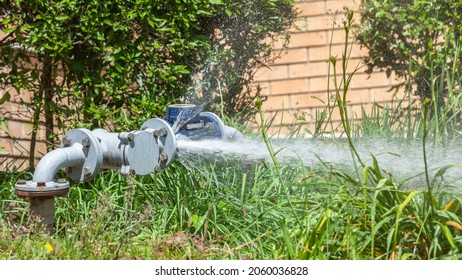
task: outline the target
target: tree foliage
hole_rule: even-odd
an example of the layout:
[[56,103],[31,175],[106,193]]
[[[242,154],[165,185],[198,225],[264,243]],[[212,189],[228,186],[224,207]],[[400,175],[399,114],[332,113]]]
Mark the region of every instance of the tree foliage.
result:
[[[456,55],[460,48],[460,37],[462,29],[462,2],[457,0],[444,1],[426,0],[411,1],[407,0],[362,0],[362,19],[359,40],[370,51],[366,61],[369,73],[375,67],[385,70],[389,77],[393,72],[399,77],[411,79],[417,86],[417,93],[423,99],[432,97],[432,84],[448,70],[454,71],[454,63],[460,64],[460,56]],[[441,104],[445,101],[443,93],[435,101]]]
[[255,69],[271,60],[272,42],[285,33],[295,19],[292,0],[267,0],[245,1],[219,0],[66,0],[56,1],[34,0],[0,0],[0,29],[5,35],[0,42],[0,68],[5,69],[0,74],[0,82],[4,88],[11,87],[19,91],[26,90],[32,93],[31,103],[24,102],[32,112],[34,129],[32,136],[33,143],[42,117],[47,130],[47,139],[50,144],[55,140],[54,131],[75,126],[104,127],[123,129],[135,129],[144,119],[163,115],[165,105],[197,93],[197,79],[206,82],[200,83],[202,93],[211,96],[205,99],[211,102],[218,97],[223,100],[223,112],[234,117],[238,111],[243,120],[250,116],[252,112],[250,105],[259,92],[250,86]]

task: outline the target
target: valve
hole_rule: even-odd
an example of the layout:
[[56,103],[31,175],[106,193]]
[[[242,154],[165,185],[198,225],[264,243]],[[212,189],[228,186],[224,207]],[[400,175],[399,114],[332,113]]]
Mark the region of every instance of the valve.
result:
[[59,169],[63,169],[70,179],[76,182],[88,181],[93,178],[103,169],[117,169],[122,175],[143,175],[160,172],[166,168],[174,161],[177,151],[177,135],[192,141],[207,139],[231,139],[243,137],[236,129],[226,126],[218,116],[210,112],[200,112],[199,107],[189,104],[176,104],[168,106],[166,120],[157,118],[150,119],[143,123],[140,130],[125,132],[109,132],[104,129],[97,129],[92,131],[82,128],[73,129],[64,135],[59,148],[47,153],[40,161],[36,168],[31,181],[19,180],[15,185],[16,194],[21,197],[29,197],[31,204],[31,211],[41,218],[51,234],[54,229],[54,196],[65,196],[68,192],[70,184],[67,180],[63,178],[56,180],[54,178]]
[[185,137],[186,139],[195,141],[209,139],[236,139],[243,138],[242,134],[234,128],[224,125],[223,121],[215,114],[210,112],[200,112],[199,107],[191,104],[175,104],[167,106],[167,115],[166,120],[173,128],[176,133]]

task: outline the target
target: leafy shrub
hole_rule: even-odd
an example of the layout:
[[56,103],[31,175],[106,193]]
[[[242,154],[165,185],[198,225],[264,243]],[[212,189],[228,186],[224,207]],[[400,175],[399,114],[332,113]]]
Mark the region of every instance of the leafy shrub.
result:
[[422,102],[426,98],[431,98],[441,106],[444,102],[444,98],[448,91],[447,87],[441,89],[435,94],[435,83],[438,77],[447,76],[447,71],[453,71],[454,62],[460,65],[461,59],[457,54],[459,46],[460,34],[462,30],[461,16],[462,12],[462,2],[453,0],[449,1],[415,1],[393,0],[388,1],[368,0],[362,0],[362,9],[361,31],[358,40],[370,51],[366,60],[369,73],[375,67],[385,70],[388,76],[393,73],[400,77],[409,79],[417,85],[416,94],[420,96]]
[[243,121],[252,113],[250,105],[258,93],[250,87],[254,69],[270,60],[271,41],[262,41],[269,37],[274,40],[290,26],[295,18],[292,0],[239,1],[221,0],[202,0],[198,1],[122,0],[101,1],[93,0],[69,0],[54,2],[40,0],[28,1],[0,0],[0,29],[6,35],[0,42],[0,67],[7,70],[0,73],[1,84],[32,93],[32,101],[25,103],[33,116],[33,126],[31,154],[34,154],[36,133],[42,117],[46,128],[48,144],[55,142],[54,127],[65,130],[70,127],[81,126],[91,128],[104,126],[113,129],[135,129],[144,119],[163,115],[165,105],[174,102],[191,93],[193,81],[197,77],[208,82],[201,85],[212,101],[216,96],[216,91],[222,91],[223,112],[232,116],[239,109]]

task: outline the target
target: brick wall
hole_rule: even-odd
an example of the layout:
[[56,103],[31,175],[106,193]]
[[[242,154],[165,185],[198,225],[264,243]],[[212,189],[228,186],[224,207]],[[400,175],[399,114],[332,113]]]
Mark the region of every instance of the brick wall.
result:
[[[325,111],[329,93],[328,88],[329,50],[331,46],[331,54],[339,57],[339,66],[344,39],[344,33],[341,25],[343,7],[346,6],[357,11],[360,0],[306,0],[297,2],[297,6],[300,12],[300,16],[297,22],[297,29],[292,31],[289,47],[289,51],[267,68],[260,69],[256,76],[256,83],[260,84],[267,99],[263,106],[267,119],[276,116],[270,129],[271,133],[287,134],[300,124],[302,131],[306,129],[313,131],[315,113]],[[0,99],[5,91],[9,91],[12,97],[12,101],[0,106],[0,115],[7,119],[8,131],[0,129],[0,144],[6,151],[0,154],[0,171],[13,162],[17,166],[26,166],[29,150],[29,141],[32,130],[32,117],[28,108],[20,103],[23,101],[29,101],[30,97],[24,92],[19,94],[10,88],[4,89],[0,87]],[[369,76],[363,70],[359,70],[352,80],[348,98],[350,111],[359,114],[362,106],[369,111],[374,101],[381,104],[393,102],[392,95],[389,91],[390,87],[400,82],[392,78],[387,78],[384,73],[377,72]],[[348,69],[350,73],[361,61],[361,56],[366,53],[356,44],[352,52]],[[44,138],[45,134],[42,128],[38,131],[38,144],[35,156],[42,156],[46,150]],[[334,110],[333,115],[334,128],[340,121],[339,114]],[[397,98],[401,98],[404,92],[397,92]],[[359,13],[355,13],[356,22],[359,22]],[[337,20],[334,26],[334,14]],[[276,45],[276,52],[280,51]],[[302,120],[297,119],[298,115]]]
[[[7,125],[0,125],[0,146],[4,151],[0,151],[0,170],[10,169],[14,167],[22,169],[28,167],[28,163],[30,147],[30,141],[33,128],[32,123],[33,118],[31,111],[24,102],[30,103],[30,95],[26,92],[17,93],[13,88],[2,88],[0,91],[0,99],[7,91],[11,96],[10,102],[0,105],[0,116],[3,116],[3,120]],[[43,156],[46,151],[45,136],[45,131],[42,125],[37,132],[37,143],[35,155],[39,157]]]
[[[31,93],[24,90],[19,92],[13,87],[0,83],[0,100],[7,92],[10,96],[10,101],[0,105],[0,171],[15,168],[24,169],[28,167],[29,156],[30,152],[30,141],[33,128],[32,122],[33,118],[32,109],[27,105],[31,104]],[[45,130],[43,126],[39,126],[37,133],[37,143],[35,149],[35,157],[41,157],[46,153]],[[31,55],[28,62],[23,62],[21,67],[28,69],[40,68],[41,64]],[[0,39],[4,38],[5,34],[0,31]],[[1,71],[11,71],[5,67]]]
[[[263,103],[266,118],[270,119],[276,115],[270,129],[270,133],[286,135],[301,125],[301,131],[313,131],[316,113],[326,110],[329,91],[328,84],[329,59],[330,54],[338,57],[337,65],[341,66],[341,57],[344,46],[345,36],[342,23],[345,6],[355,11],[355,21],[359,24],[358,0],[306,0],[304,1],[297,1],[296,5],[300,13],[296,29],[292,31],[288,52],[271,64],[270,69],[264,68],[257,72],[256,81],[263,89],[263,95],[267,97],[267,101]],[[354,75],[347,98],[349,105],[350,115],[360,117],[361,107],[371,110],[373,101],[379,104],[390,104],[403,96],[403,91],[397,92],[395,96],[389,91],[392,85],[396,85],[400,82],[393,78],[387,78],[385,73],[377,71],[370,76],[366,74],[363,67]],[[355,43],[352,50],[349,62],[348,73],[352,72],[358,66],[362,65],[362,58],[367,52]],[[340,116],[336,110],[332,114],[334,127],[340,123]],[[330,86],[330,92],[333,93],[333,82]],[[280,51],[280,47],[276,46],[276,52]]]

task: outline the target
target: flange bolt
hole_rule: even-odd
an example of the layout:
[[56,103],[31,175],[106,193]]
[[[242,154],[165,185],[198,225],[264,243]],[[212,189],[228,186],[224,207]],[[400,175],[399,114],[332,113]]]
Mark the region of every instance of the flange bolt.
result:
[[64,147],[70,147],[72,145],[72,141],[69,137],[65,136],[64,136],[62,140],[62,143]]
[[91,140],[87,137],[82,140],[82,145],[85,147],[89,147],[91,144]]
[[160,161],[163,161],[161,162],[168,160],[168,155],[166,153],[162,152],[159,156]]
[[92,171],[89,167],[85,166],[84,168],[83,166],[83,174],[86,176],[90,176]]

